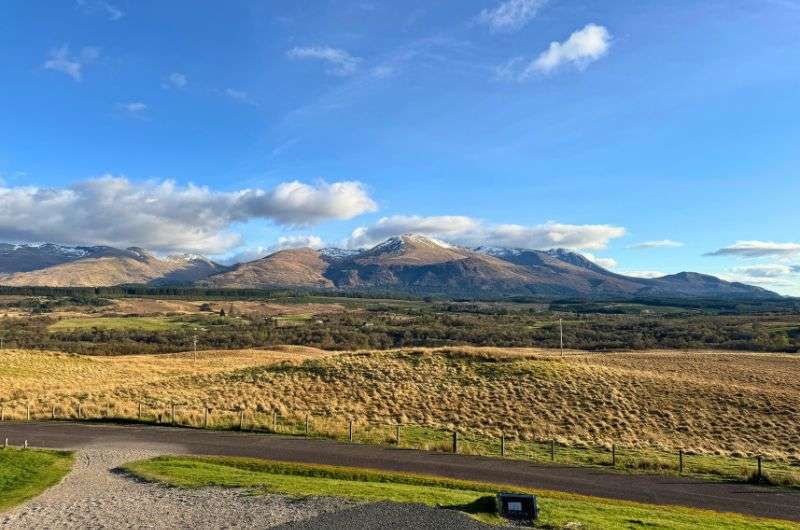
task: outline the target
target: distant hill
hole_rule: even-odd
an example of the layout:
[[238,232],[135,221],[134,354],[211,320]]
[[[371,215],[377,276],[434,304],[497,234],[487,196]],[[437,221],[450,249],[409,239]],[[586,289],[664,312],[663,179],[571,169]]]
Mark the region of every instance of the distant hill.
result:
[[50,286],[54,287],[71,286],[87,287],[110,286],[124,284],[189,284],[216,273],[224,272],[229,269],[200,256],[186,255],[159,259],[139,248],[118,249],[110,247],[64,247],[50,244],[38,246],[16,245],[3,245],[0,249],[0,285],[21,286]]
[[514,296],[601,298],[627,297],[674,298],[678,297],[755,299],[776,298],[780,296],[759,287],[725,281],[712,276],[687,272],[651,279],[629,277],[608,271],[580,254],[562,249],[544,251],[487,247],[472,249],[455,246],[422,235],[409,234],[390,238],[371,249],[359,250],[301,248],[279,251],[256,260],[226,267],[200,256],[178,256],[159,259],[138,248],[118,249],[107,247],[64,247],[56,245],[0,245],[0,285],[27,286],[107,286],[132,283],[156,285],[188,284],[221,288],[273,288],[290,287],[363,291],[395,292],[399,294],[436,295],[479,298]]

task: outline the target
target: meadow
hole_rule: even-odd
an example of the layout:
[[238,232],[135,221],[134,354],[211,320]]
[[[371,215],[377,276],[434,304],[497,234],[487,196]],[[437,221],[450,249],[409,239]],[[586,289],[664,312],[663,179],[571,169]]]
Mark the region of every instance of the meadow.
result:
[[[549,443],[558,443],[558,460],[587,464],[607,464],[612,444],[619,453],[619,468],[661,471],[677,470],[676,451],[682,450],[696,467],[712,467],[700,458],[726,456],[731,476],[750,473],[756,454],[785,465],[795,474],[800,456],[800,393],[800,358],[791,355],[718,352],[652,352],[592,353],[521,348],[424,348],[381,351],[332,352],[310,348],[290,346],[266,350],[207,351],[162,355],[103,357],[25,350],[0,351],[0,399],[5,419],[47,418],[56,417],[126,418],[170,422],[175,411],[177,423],[230,429],[242,421],[249,427],[305,434],[307,418],[309,432],[344,438],[352,420],[358,441],[394,443],[398,425],[402,425],[402,444],[447,451],[453,429],[462,433],[461,451],[497,454],[500,436],[505,437],[507,456],[547,460]],[[659,451],[664,452],[663,463],[651,463]]]

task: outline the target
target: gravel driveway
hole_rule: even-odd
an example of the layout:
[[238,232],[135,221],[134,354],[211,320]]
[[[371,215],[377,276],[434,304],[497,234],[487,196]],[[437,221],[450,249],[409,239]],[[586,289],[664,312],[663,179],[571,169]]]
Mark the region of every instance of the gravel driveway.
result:
[[422,506],[385,503],[361,504],[343,499],[315,497],[296,499],[275,495],[250,495],[244,490],[209,488],[194,490],[172,488],[140,481],[114,470],[124,463],[165,454],[182,454],[181,446],[151,445],[132,448],[128,445],[99,447],[83,447],[78,450],[73,470],[62,482],[26,504],[0,515],[0,528],[50,529],[69,528],[93,529],[106,528],[260,528],[283,525],[288,528],[489,528],[457,512],[434,509]]
[[74,468],[62,483],[50,489],[39,497],[16,509],[0,515],[0,528],[52,529],[66,528],[248,528],[272,526],[318,516],[323,513],[353,507],[354,503],[341,499],[315,498],[296,500],[276,495],[252,496],[241,490],[214,488],[191,490],[164,487],[159,485],[140,482],[113,470],[124,463],[159,455],[181,453],[180,448],[160,446],[136,449],[124,448],[84,448],[78,451]]

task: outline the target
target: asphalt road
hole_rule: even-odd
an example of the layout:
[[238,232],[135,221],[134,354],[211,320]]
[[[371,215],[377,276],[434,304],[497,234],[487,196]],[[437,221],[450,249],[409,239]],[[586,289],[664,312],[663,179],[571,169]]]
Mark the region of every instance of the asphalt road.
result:
[[181,447],[187,454],[254,457],[288,461],[361,467],[435,475],[459,479],[482,481],[649,503],[692,507],[800,521],[800,491],[748,485],[649,475],[631,475],[586,468],[542,464],[504,459],[387,448],[325,440],[250,433],[224,432],[137,425],[122,425],[55,422],[0,422],[0,441],[7,437],[11,445],[21,445],[26,439],[31,446],[40,447],[74,449],[89,445],[163,444]]

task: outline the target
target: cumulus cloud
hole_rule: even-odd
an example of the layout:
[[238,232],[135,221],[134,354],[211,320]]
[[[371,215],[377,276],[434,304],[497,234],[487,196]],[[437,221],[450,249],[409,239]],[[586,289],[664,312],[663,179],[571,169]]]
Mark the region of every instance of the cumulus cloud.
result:
[[583,256],[593,263],[607,269],[617,268],[618,262],[612,258],[606,258],[597,256],[591,253],[585,252],[580,252]]
[[355,73],[361,59],[353,56],[343,50],[325,46],[315,46],[311,47],[295,47],[287,52],[287,56],[292,59],[301,60],[319,60],[328,64],[327,74],[341,76],[348,76]]
[[103,0],[77,0],[77,5],[84,13],[89,14],[99,13],[105,16],[110,20],[115,21],[120,19],[124,16],[124,12],[118,7]]
[[632,245],[628,248],[635,249],[643,249],[666,248],[672,248],[684,246],[683,242],[667,239],[662,240],[648,241]]
[[536,72],[548,73],[567,63],[575,64],[578,68],[583,68],[590,63],[597,60],[606,54],[611,44],[611,33],[603,26],[588,23],[584,28],[573,32],[565,42],[552,42],[547,50],[541,53],[530,65],[526,73],[531,74]]
[[46,60],[42,66],[46,69],[61,72],[67,74],[76,81],[81,81],[84,67],[93,62],[99,57],[100,53],[99,49],[95,47],[84,47],[76,54],[71,54],[68,45],[64,45],[50,51]]
[[325,242],[319,236],[313,235],[291,235],[279,237],[275,244],[267,246],[257,246],[244,249],[231,255],[222,257],[217,260],[220,263],[228,265],[256,260],[280,250],[296,248],[310,248],[319,249],[325,247]]
[[707,256],[736,256],[750,258],[754,258],[771,256],[784,257],[800,253],[800,243],[782,243],[752,240],[738,241],[733,245],[705,254]]
[[312,185],[294,181],[282,183],[271,189],[245,189],[229,192],[221,192],[194,185],[180,186],[171,181],[136,183],[125,178],[107,175],[61,188],[19,187],[0,187],[0,240],[25,242],[46,241],[64,244],[99,244],[115,246],[139,246],[159,252],[191,252],[222,253],[241,244],[241,236],[231,230],[232,224],[262,219],[286,226],[309,226],[328,220],[345,220],[377,208],[360,182],[348,181],[331,183],[321,182]]
[[372,226],[356,228],[345,243],[350,248],[361,248],[374,245],[389,237],[406,233],[418,233],[461,245],[473,247],[480,246],[493,246],[535,249],[540,249],[561,247],[565,248],[591,250],[605,248],[610,240],[625,235],[625,228],[608,225],[572,225],[553,222],[532,226],[509,224],[487,224],[467,216],[435,216],[427,217],[398,215],[381,219]]
[[495,7],[491,9],[486,9],[482,10],[478,17],[479,22],[487,25],[492,31],[503,32],[511,32],[518,31],[530,22],[536,15],[541,8],[546,4],[546,0],[506,0]]

